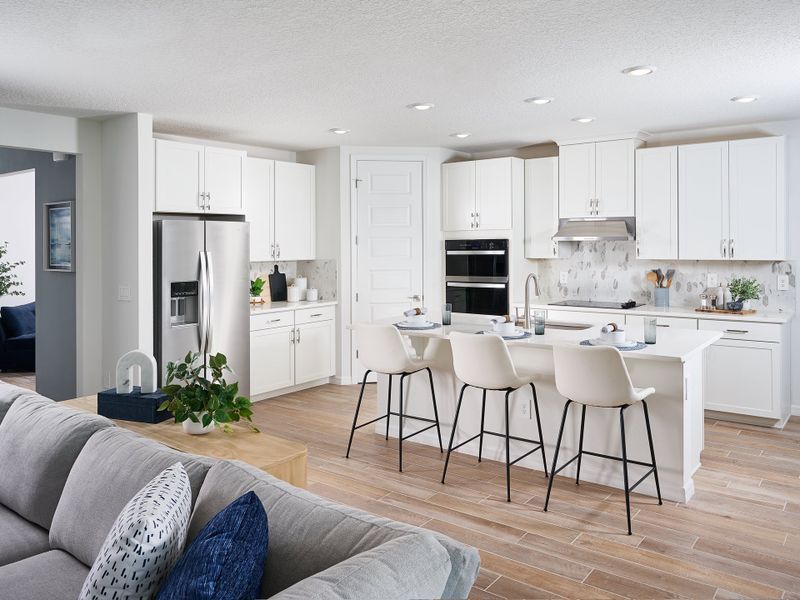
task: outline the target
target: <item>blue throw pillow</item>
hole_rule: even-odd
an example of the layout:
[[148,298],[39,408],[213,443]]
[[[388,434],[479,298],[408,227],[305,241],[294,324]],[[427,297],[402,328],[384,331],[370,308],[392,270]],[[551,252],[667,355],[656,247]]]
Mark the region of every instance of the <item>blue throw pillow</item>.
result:
[[157,600],[252,600],[258,597],[268,548],[268,525],[266,513],[261,502],[255,493],[251,491],[234,501],[210,520],[188,547],[168,576],[157,596]]
[[8,306],[0,308],[0,319],[2,319],[2,326],[4,327],[7,337],[12,338],[23,335],[35,333],[35,302],[23,305],[15,306]]

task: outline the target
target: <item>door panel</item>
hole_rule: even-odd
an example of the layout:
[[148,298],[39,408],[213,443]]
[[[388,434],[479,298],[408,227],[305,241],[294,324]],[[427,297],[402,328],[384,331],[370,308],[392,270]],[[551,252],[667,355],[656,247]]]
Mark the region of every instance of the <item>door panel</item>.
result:
[[275,161],[274,225],[274,238],[276,245],[276,259],[285,260],[309,260],[315,258],[315,167],[311,165]]
[[201,194],[204,190],[204,147],[200,145],[157,139],[155,143],[155,212],[196,213],[204,212]]
[[475,161],[467,161],[458,163],[450,163],[442,165],[442,227],[444,231],[468,231],[474,228],[474,216],[476,201]]
[[476,197],[476,225],[478,229],[511,229],[512,225],[512,158],[496,158],[476,161],[475,179]]
[[705,390],[705,409],[758,416],[778,418],[780,414],[779,399],[779,353],[777,344],[754,342],[721,340],[706,349]]
[[255,396],[294,385],[294,364],[293,327],[289,326],[250,332],[250,370],[251,394]]
[[565,257],[560,251],[559,244],[552,239],[558,228],[558,157],[547,157],[546,158],[530,159],[525,161],[525,257],[532,259]]
[[589,216],[591,211],[590,201],[595,198],[595,144],[591,143],[560,146],[559,151],[559,218],[573,218]]
[[244,191],[246,176],[246,152],[222,148],[205,147],[205,190],[207,194],[208,212],[220,214],[243,214]]
[[272,260],[273,228],[272,216],[274,199],[274,169],[275,161],[258,158],[247,158],[247,182],[245,212],[247,220],[250,224],[250,262],[267,262]]
[[333,358],[333,321],[318,322],[304,324],[296,327],[295,359],[295,385],[332,376],[335,370]]
[[648,259],[678,259],[678,173],[677,169],[678,151],[677,146],[642,149],[636,150],[636,236],[637,258]]
[[595,143],[595,149],[596,171],[595,176],[595,192],[596,206],[599,216],[608,217],[630,217],[634,215],[635,194],[634,163],[634,142],[630,140],[615,140]]

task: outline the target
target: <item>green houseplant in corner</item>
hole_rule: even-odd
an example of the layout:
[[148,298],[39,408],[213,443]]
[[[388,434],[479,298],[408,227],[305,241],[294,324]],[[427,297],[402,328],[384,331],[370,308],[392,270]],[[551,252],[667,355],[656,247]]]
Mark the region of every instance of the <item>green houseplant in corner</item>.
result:
[[0,297],[7,296],[18,296],[23,295],[22,291],[15,289],[21,286],[17,275],[14,270],[25,263],[22,261],[11,262],[3,259],[8,250],[8,242],[2,242],[0,245]]
[[263,302],[262,295],[266,281],[259,277],[255,279],[250,281],[250,298],[251,302]]
[[733,302],[728,303],[728,309],[739,311],[745,308],[745,303],[759,298],[761,290],[760,283],[754,278],[750,278],[740,277],[731,279],[729,286]]
[[176,423],[182,423],[184,431],[191,434],[209,433],[216,425],[227,433],[233,432],[229,424],[233,422],[245,421],[254,432],[260,431],[252,424],[251,400],[238,394],[238,383],[227,384],[224,375],[232,371],[227,364],[227,358],[221,353],[210,355],[206,367],[201,363],[199,353],[189,352],[181,362],[169,362],[166,368],[167,372],[166,385],[161,389],[170,398],[161,404],[158,410],[168,410],[173,413]]

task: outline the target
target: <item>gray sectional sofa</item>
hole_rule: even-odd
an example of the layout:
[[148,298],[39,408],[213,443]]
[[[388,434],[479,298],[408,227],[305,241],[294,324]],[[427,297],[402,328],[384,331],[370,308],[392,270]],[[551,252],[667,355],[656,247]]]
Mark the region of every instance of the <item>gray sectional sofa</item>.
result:
[[118,427],[105,418],[76,411],[28,391],[0,382],[0,600],[60,600],[76,598],[109,529],[126,502],[160,471],[179,460],[185,466],[192,485],[194,506],[189,533],[190,539],[220,510],[246,491],[255,491],[265,506],[269,520],[269,552],[262,585],[262,597],[286,600],[317,598],[467,598],[480,564],[477,551],[445,536],[375,516],[319,498],[245,464],[180,453]]

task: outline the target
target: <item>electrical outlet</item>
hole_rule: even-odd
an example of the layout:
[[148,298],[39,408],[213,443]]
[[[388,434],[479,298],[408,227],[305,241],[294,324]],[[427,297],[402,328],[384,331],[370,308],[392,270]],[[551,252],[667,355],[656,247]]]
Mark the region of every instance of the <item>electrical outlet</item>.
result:
[[531,399],[527,399],[522,402],[520,406],[521,413],[523,417],[530,419],[532,418],[532,413],[531,409],[532,407],[532,403]]
[[707,287],[712,288],[712,287],[716,287],[720,284],[719,283],[718,277],[716,273],[707,273]]
[[560,274],[559,281],[561,285],[565,285],[568,283],[568,279],[569,273],[565,271],[561,271]]
[[789,285],[789,275],[778,275],[777,282],[777,291],[788,291],[790,286]]

